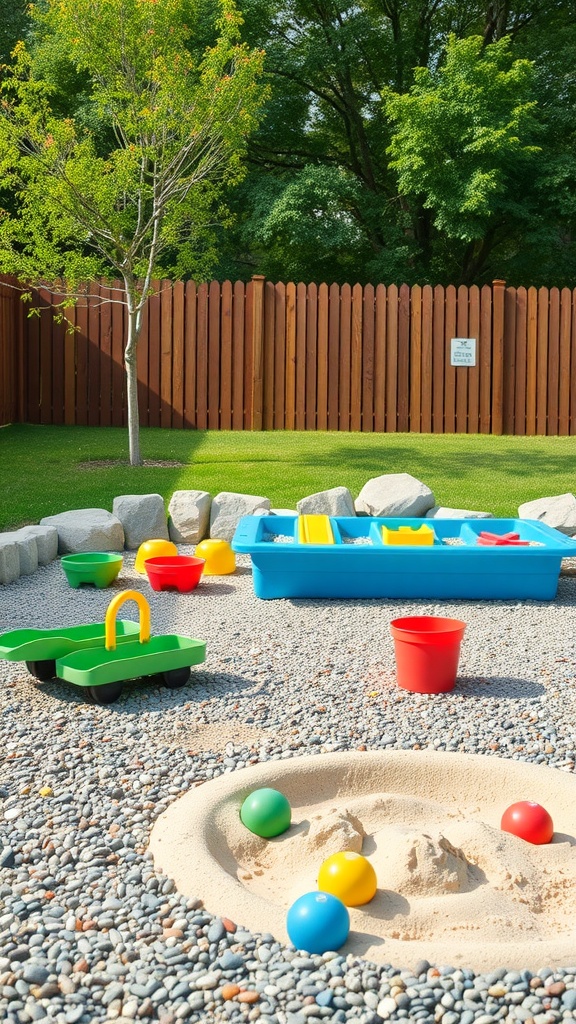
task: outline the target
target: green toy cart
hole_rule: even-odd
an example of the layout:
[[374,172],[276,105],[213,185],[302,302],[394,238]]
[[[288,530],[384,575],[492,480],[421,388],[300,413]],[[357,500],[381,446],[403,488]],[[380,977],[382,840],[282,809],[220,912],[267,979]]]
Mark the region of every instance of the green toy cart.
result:
[[[160,677],[168,688],[180,688],[189,681],[191,666],[205,662],[206,643],[174,634],[151,637],[149,604],[143,595],[133,590],[125,590],[115,596],[108,607],[103,625],[78,627],[57,631],[22,630],[0,635],[0,655],[12,660],[27,660],[27,666],[37,678],[46,679],[56,676],[86,690],[95,702],[102,705],[111,704],[120,696],[124,682],[142,677]],[[128,600],[134,600],[139,607],[140,623],[116,621],[117,610]]]

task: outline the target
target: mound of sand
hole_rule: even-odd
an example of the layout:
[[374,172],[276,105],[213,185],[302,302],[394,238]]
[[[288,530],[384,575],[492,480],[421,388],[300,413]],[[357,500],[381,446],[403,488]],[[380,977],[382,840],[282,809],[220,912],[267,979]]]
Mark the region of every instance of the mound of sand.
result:
[[[374,864],[379,890],[370,904],[351,910],[351,933],[344,949],[380,962],[411,966],[419,959],[482,970],[500,967],[537,969],[543,966],[567,966],[574,960],[576,895],[576,779],[557,770],[476,755],[399,751],[325,755],[259,765],[205,784],[174,803],[155,824],[150,844],[157,865],[176,881],[178,889],[189,896],[201,896],[210,912],[229,917],[255,931],[269,931],[286,942],[285,911],[298,896],[315,889],[321,861],[336,851],[362,852]],[[286,833],[269,841],[255,836],[242,825],[238,812],[245,796],[259,786],[273,786],[286,794],[292,805],[292,825]],[[551,844],[536,847],[500,830],[501,814],[512,802],[529,799],[543,804],[554,818],[555,834]]]

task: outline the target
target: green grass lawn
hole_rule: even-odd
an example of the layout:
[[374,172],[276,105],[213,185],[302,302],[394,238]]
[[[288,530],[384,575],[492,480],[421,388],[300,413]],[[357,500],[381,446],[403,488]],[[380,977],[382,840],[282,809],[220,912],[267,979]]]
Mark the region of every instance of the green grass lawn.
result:
[[[378,474],[408,472],[432,488],[438,505],[489,511],[498,516],[516,516],[518,505],[534,498],[576,491],[576,445],[574,437],[500,437],[479,435],[362,434],[358,433],[170,431],[150,428],[141,430],[141,447],[145,460],[175,460],[183,465],[133,468],[127,464],[127,431],[122,428],[97,428],[18,425],[0,428],[0,530],[38,521],[41,517],[69,509],[89,507],[112,508],[113,498],[118,494],[159,492],[167,501],[175,489],[203,489],[214,495],[224,490],[268,496],[274,507],[294,508],[298,498],[323,489],[343,485],[356,497],[365,482]],[[115,465],[89,465],[105,460],[126,460]]]

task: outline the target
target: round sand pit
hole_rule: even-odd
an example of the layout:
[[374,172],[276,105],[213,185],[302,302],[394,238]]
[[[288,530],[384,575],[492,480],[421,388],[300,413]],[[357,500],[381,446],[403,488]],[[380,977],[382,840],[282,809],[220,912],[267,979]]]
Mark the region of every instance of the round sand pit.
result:
[[[419,959],[482,971],[502,967],[537,970],[543,966],[566,967],[575,961],[576,938],[576,778],[558,770],[492,757],[428,752],[398,751],[332,754],[267,763],[229,774],[196,788],[170,806],[153,827],[150,846],[157,866],[173,879],[181,893],[203,899],[208,911],[232,919],[253,931],[272,932],[278,940],[288,941],[285,925],[286,910],[297,897],[315,888],[321,862],[334,851],[353,850],[368,856],[375,869],[379,886],[373,901],[350,912],[352,932],[342,952],[352,952],[377,962],[411,967]],[[239,809],[248,792],[265,785],[279,789],[290,799],[293,823],[286,833],[268,841],[251,834],[240,821]],[[551,813],[556,831],[551,844],[536,847],[500,830],[502,812],[518,800],[537,800]]]

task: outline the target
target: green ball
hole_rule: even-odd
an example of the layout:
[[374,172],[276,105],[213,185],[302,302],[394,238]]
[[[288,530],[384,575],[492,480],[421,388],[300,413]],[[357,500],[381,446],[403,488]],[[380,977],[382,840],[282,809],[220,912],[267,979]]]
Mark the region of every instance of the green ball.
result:
[[240,812],[241,822],[253,833],[264,838],[271,838],[284,832],[289,828],[291,821],[291,808],[288,799],[280,792],[271,788],[261,788],[253,792],[244,800]]

